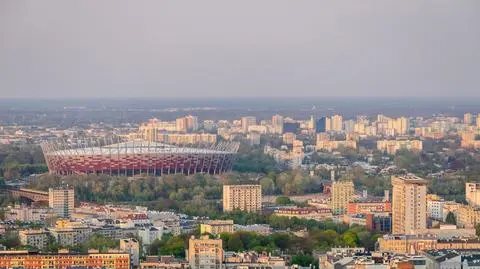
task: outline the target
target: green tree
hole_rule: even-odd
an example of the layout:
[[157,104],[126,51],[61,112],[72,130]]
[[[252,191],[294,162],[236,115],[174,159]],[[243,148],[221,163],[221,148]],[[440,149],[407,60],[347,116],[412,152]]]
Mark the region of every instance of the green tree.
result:
[[278,205],[287,205],[292,204],[292,202],[289,197],[285,196],[280,196],[276,198],[275,203]]
[[227,249],[230,251],[239,251],[243,249],[243,243],[238,233],[234,233],[236,234],[231,235],[227,243]]
[[454,212],[448,212],[446,219],[446,223],[456,225],[456,219],[454,214],[452,213]]

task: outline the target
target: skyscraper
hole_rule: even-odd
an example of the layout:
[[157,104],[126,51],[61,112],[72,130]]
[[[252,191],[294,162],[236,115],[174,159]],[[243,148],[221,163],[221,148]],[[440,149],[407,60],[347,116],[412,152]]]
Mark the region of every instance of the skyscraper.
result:
[[464,124],[469,125],[471,125],[473,120],[473,117],[471,113],[465,113],[464,116]]
[[62,187],[60,188],[49,188],[49,207],[53,209],[54,213],[58,216],[62,218],[69,218],[73,212],[74,208],[74,188]]
[[326,125],[327,121],[327,118],[325,117],[321,117],[321,118],[317,120],[316,125],[316,132],[319,133],[323,133],[327,131]]
[[247,117],[242,117],[241,119],[242,131],[245,133],[249,132],[248,131],[248,127],[252,125],[256,125],[256,117],[250,116],[245,116]]
[[402,176],[392,176],[392,180],[391,180],[393,188],[392,211],[392,219],[393,223],[392,232],[394,234],[409,234],[418,229],[426,229],[426,187],[427,181],[412,174]]
[[283,134],[283,128],[284,120],[283,116],[279,115],[274,115],[272,118],[272,125],[274,133],[279,134]]
[[341,132],[343,129],[343,117],[340,115],[333,115],[331,119],[331,129],[332,131]]

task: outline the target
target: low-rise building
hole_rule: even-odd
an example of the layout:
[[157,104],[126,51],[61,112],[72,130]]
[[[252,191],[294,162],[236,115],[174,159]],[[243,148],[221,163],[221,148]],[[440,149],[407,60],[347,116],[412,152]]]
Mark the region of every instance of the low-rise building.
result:
[[231,233],[234,231],[233,226],[233,220],[213,220],[200,224],[200,232],[201,234],[208,233],[214,235],[216,235],[222,233]]
[[21,230],[23,231],[19,231],[19,238],[22,245],[30,246],[39,249],[43,249],[48,245],[49,241],[49,236],[48,231],[44,230]]
[[301,219],[308,219],[315,220],[319,221],[327,219],[331,219],[333,217],[332,210],[327,208],[317,208],[310,207],[306,208],[282,208],[274,210],[274,214],[278,216],[282,216],[291,218],[294,217]]

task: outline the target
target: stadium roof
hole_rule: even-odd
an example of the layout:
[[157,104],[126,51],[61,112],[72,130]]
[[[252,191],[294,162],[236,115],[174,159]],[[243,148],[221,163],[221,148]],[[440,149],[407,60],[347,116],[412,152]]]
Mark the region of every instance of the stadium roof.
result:
[[215,145],[211,145],[203,147],[188,146],[183,147],[156,142],[145,141],[141,140],[134,140],[132,141],[122,142],[118,143],[98,146],[92,146],[88,141],[83,143],[62,145],[56,145],[45,153],[48,155],[104,155],[129,154],[167,154],[171,153],[176,154],[193,154],[197,153],[208,154],[227,154],[236,152],[237,148],[237,144],[227,143],[222,143]]

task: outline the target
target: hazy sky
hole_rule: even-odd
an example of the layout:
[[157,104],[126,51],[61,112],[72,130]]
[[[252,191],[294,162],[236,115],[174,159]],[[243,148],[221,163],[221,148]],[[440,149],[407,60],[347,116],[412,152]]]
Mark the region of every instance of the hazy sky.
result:
[[176,0],[134,1],[46,1],[1,0],[0,5],[0,97],[156,97],[306,96],[480,96],[480,0],[384,1],[299,0],[183,1]]

